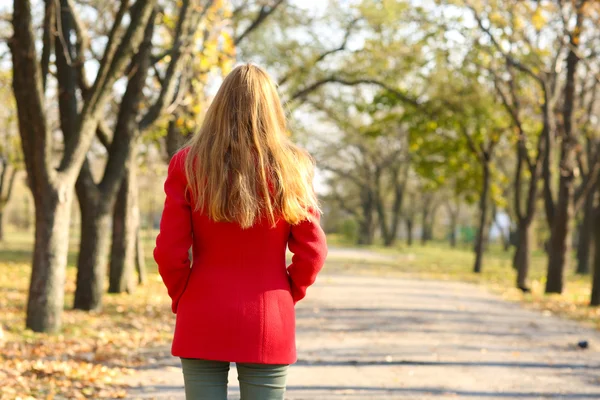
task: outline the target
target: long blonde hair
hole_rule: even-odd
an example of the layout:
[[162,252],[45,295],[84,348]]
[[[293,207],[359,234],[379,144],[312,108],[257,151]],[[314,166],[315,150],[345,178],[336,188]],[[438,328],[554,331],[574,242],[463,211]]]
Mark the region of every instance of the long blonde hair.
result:
[[275,84],[266,72],[256,66],[248,64],[237,67],[226,77],[208,110],[201,128],[188,143],[189,151],[186,158],[185,169],[195,210],[203,210],[213,221],[238,222],[244,229],[252,226],[259,218],[266,217],[273,226],[281,217],[291,224],[296,224],[309,218],[311,212],[318,211],[318,204],[312,185],[314,162],[307,152],[294,145],[287,136],[286,118]]

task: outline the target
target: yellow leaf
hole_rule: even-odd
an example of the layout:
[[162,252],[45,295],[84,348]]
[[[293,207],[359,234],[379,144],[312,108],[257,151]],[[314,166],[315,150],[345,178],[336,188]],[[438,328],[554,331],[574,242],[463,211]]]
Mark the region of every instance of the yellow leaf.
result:
[[537,7],[532,17],[532,24],[534,25],[535,29],[539,31],[546,23],[546,19],[542,13],[542,9],[541,7]]

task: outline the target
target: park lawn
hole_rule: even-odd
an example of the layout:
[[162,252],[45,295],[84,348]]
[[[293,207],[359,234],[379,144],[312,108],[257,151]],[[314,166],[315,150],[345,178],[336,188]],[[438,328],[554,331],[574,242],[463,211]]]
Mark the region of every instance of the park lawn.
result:
[[0,340],[0,399],[30,399],[125,398],[126,392],[122,380],[133,372],[132,367],[148,363],[146,353],[138,350],[169,345],[175,319],[170,310],[170,302],[159,276],[149,259],[149,283],[138,287],[134,295],[105,295],[103,312],[93,313],[71,310],[75,286],[75,246],[72,246],[67,274],[65,309],[63,316],[63,330],[58,334],[38,334],[24,329],[24,315],[30,271],[31,240],[29,236],[8,234],[10,243],[0,244],[0,324],[5,337]]
[[[543,251],[534,251],[531,258],[530,277],[531,293],[523,293],[515,288],[516,272],[512,268],[512,251],[506,252],[494,245],[485,255],[481,274],[473,274],[474,255],[471,249],[467,247],[452,249],[445,243],[434,243],[424,246],[420,245],[408,246],[399,244],[391,249],[376,245],[366,247],[376,252],[395,258],[391,262],[371,262],[359,265],[343,260],[331,260],[326,267],[331,272],[340,272],[392,274],[417,278],[464,281],[484,285],[507,300],[521,302],[527,306],[548,313],[552,313],[580,321],[593,324],[596,329],[600,329],[600,307],[589,307],[591,290],[591,277],[578,275],[574,272],[575,260],[571,260],[571,268],[565,273],[565,291],[559,295],[544,295],[547,257]],[[335,236],[328,237],[330,246],[348,247],[347,243]]]

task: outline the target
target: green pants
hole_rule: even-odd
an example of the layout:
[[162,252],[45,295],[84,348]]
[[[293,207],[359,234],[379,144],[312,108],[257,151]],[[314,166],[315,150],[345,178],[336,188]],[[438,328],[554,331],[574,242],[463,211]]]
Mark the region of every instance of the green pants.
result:
[[[181,358],[185,387],[186,400],[227,400],[227,393],[228,374],[230,366],[228,362]],[[241,400],[283,400],[286,387],[288,365],[277,365],[236,363],[241,396]]]

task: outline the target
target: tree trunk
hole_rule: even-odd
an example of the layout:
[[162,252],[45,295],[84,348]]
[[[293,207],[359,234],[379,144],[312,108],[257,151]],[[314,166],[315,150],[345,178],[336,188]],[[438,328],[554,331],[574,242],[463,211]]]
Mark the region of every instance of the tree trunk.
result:
[[91,175],[87,175],[82,171],[76,185],[81,211],[81,233],[77,269],[77,277],[74,304],[75,309],[88,310],[99,310],[102,305],[102,297],[108,260],[107,258],[110,240],[110,230],[112,201],[101,195],[100,191],[96,189],[93,180],[85,183],[85,179],[92,179]]
[[593,232],[594,228],[593,224],[594,218],[594,202],[596,191],[594,190],[590,190],[586,197],[583,212],[583,219],[579,228],[579,234],[577,246],[577,268],[576,273],[584,275],[589,274],[590,270],[590,264],[592,257]]
[[513,264],[517,272],[517,276],[516,287],[524,291],[528,291],[529,290],[527,282],[530,264],[530,250],[532,229],[531,228],[531,220],[518,221],[517,236],[518,234],[518,242],[513,260]]
[[374,231],[372,222],[363,221],[359,223],[358,245],[369,245],[373,244],[374,240]]
[[147,271],[145,261],[145,257],[144,246],[143,241],[141,235],[141,226],[142,225],[138,224],[136,246],[136,268],[138,275],[138,284],[142,285],[147,283]]
[[406,219],[407,239],[407,244],[408,246],[412,246],[413,242],[413,222],[412,218],[408,218],[410,219]]
[[479,205],[479,212],[480,210],[478,233],[476,239],[474,273],[480,273],[482,268],[482,263],[485,240],[485,232],[487,225],[487,217],[488,197],[490,182],[490,175],[489,164],[483,164],[483,185]]
[[422,212],[421,219],[422,219],[421,224],[421,243],[422,245],[426,245],[427,241],[429,240],[429,236],[428,217],[429,211],[426,205]]
[[1,243],[4,239],[4,210],[2,209],[0,209],[0,241]]
[[563,133],[561,143],[561,156],[559,166],[560,173],[558,199],[551,214],[551,234],[548,255],[548,266],[546,288],[546,293],[562,293],[563,287],[564,272],[568,265],[570,255],[571,239],[571,230],[570,225],[574,215],[574,192],[577,139],[577,131],[573,117],[575,98],[577,67],[579,62],[578,47],[583,24],[583,2],[579,2],[577,6],[577,15],[574,30],[570,34],[570,49],[566,61],[566,74],[562,115],[563,119]]
[[456,248],[457,246],[457,229],[458,219],[457,215],[456,215],[451,212],[450,219],[450,232],[449,239],[451,248]]
[[26,327],[36,332],[57,332],[61,326],[61,317],[64,305],[64,290],[69,238],[69,229],[71,213],[72,193],[64,192],[61,197],[58,191],[47,187],[42,193],[33,193],[36,202],[35,225],[35,241],[32,268],[27,306]]
[[133,150],[132,158],[128,163],[126,174],[122,182],[115,207],[113,218],[112,247],[111,252],[109,293],[119,293],[126,292],[131,293],[134,289],[134,272],[138,264],[138,270],[144,271],[140,274],[139,279],[140,283],[145,275],[145,266],[139,256],[138,238],[139,228],[139,214],[137,178],[137,169],[135,164],[136,154]]
[[595,254],[594,258],[593,279],[592,287],[591,300],[590,305],[595,306],[600,305],[600,205],[596,210],[594,218],[594,234]]
[[169,122],[165,139],[167,155],[168,159],[171,159],[177,151],[179,151],[185,144],[189,140],[190,136],[187,132],[183,132],[177,124],[177,119],[181,117],[182,118],[187,118],[187,116],[180,116],[181,112],[177,112],[173,119]]
[[562,185],[560,192],[559,199],[555,211],[554,219],[548,249],[548,264],[546,288],[546,293],[563,293],[564,270],[568,267],[571,247],[571,230],[570,225],[573,215],[573,200],[572,185],[570,188],[566,185]]
[[361,189],[361,205],[363,217],[359,222],[358,243],[360,245],[369,245],[373,244],[374,240],[375,227],[374,224],[374,209],[376,201],[373,191],[367,187]]

